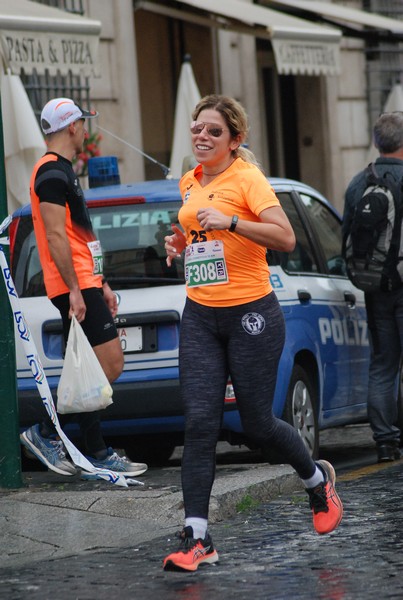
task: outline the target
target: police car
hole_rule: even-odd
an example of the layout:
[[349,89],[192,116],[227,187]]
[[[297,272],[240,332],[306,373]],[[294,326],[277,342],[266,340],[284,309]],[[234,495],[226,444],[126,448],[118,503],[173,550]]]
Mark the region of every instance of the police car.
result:
[[[104,411],[102,424],[104,435],[116,447],[124,448],[129,456],[155,464],[162,464],[183,441],[183,411],[180,398],[178,364],[178,348],[181,316],[185,301],[184,268],[180,258],[168,269],[164,248],[164,236],[171,232],[171,223],[176,223],[181,201],[177,180],[166,180],[101,187],[86,190],[85,195],[93,225],[104,251],[104,274],[118,298],[119,308],[116,320],[125,360],[123,373],[114,384],[113,404]],[[367,327],[363,293],[354,287],[347,277],[341,253],[341,218],[324,197],[307,185],[287,179],[269,178],[293,226],[297,241],[295,250],[289,254],[267,251],[272,284],[286,319],[286,341],[280,364],[274,404],[275,414],[291,423],[298,431],[313,457],[317,457],[319,449],[319,430],[326,428],[365,421],[369,355]],[[15,211],[10,229],[10,237],[13,279],[54,398],[63,363],[64,346],[60,316],[46,296],[33,230],[30,205]],[[20,424],[24,429],[41,419],[45,413],[20,342],[16,336],[17,366]],[[252,447],[243,432],[230,380],[227,388],[221,438],[233,444],[244,443]],[[76,429],[71,425],[65,431],[74,440]]]

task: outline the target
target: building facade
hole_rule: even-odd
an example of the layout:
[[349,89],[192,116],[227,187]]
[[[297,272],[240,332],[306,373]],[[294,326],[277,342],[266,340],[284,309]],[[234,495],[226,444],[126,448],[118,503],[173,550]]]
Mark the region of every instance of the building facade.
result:
[[[164,165],[169,165],[172,142],[177,83],[183,58],[188,53],[201,94],[222,93],[235,97],[245,106],[250,118],[249,144],[268,175],[300,179],[322,192],[338,209],[342,211],[344,190],[353,175],[367,164],[371,142],[371,129],[394,84],[400,83],[402,68],[403,11],[400,0],[351,0],[332,2],[310,2],[287,0],[222,0],[218,2],[120,0],[83,0],[70,5],[87,17],[101,22],[98,72],[80,83],[88,86],[88,99],[100,112],[99,123],[103,137],[101,145],[102,154],[118,155],[122,181],[163,178],[163,173],[157,163],[145,157],[143,152]],[[285,33],[293,30],[294,54]],[[333,52],[337,40],[337,63],[332,66]],[[65,8],[65,2],[43,2]],[[385,15],[381,19],[370,11]],[[286,63],[295,60],[295,68]]]

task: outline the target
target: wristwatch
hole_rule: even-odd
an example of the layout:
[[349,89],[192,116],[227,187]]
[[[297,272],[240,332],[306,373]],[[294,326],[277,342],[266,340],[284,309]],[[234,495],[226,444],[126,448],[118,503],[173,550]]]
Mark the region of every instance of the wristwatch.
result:
[[233,215],[230,227],[229,226],[229,231],[232,232],[234,232],[236,228],[238,221],[239,217],[237,215]]

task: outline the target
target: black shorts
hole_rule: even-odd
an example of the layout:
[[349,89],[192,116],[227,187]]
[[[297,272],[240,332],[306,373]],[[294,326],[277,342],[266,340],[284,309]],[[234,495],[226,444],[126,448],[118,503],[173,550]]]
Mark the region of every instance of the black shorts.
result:
[[[92,347],[108,342],[118,337],[117,329],[110,311],[104,299],[102,288],[88,288],[81,291],[87,309],[85,318],[81,325]],[[71,321],[69,317],[70,304],[69,299],[69,292],[55,297],[50,300],[56,307],[60,311],[63,323],[63,330],[65,341],[67,341]]]

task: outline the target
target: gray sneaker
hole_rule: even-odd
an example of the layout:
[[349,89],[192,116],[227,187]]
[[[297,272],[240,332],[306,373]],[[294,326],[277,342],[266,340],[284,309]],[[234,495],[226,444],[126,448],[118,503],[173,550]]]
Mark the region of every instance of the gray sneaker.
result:
[[125,456],[118,455],[112,448],[107,448],[107,456],[102,460],[87,456],[86,457],[93,466],[97,468],[101,468],[111,470],[116,472],[120,475],[127,477],[133,477],[138,476],[146,472],[148,468],[147,464],[132,462]]
[[51,438],[45,438],[40,435],[39,430],[39,425],[37,424],[28,429],[20,435],[20,442],[38,459],[46,466],[57,473],[70,476],[76,474],[77,470],[73,464],[66,457],[65,449],[62,441]]

